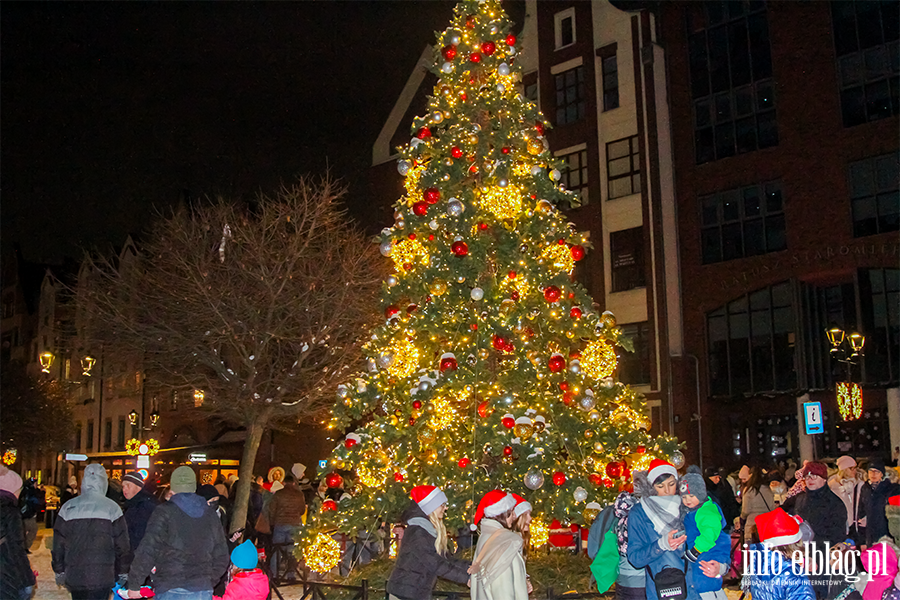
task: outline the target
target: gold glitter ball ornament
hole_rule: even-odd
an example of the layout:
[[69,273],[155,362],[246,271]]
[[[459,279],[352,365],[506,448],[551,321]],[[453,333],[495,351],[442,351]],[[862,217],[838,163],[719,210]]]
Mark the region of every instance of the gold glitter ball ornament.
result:
[[616,369],[617,360],[615,352],[612,346],[603,340],[595,340],[587,345],[581,355],[580,363],[582,372],[591,378],[599,380],[612,375]]

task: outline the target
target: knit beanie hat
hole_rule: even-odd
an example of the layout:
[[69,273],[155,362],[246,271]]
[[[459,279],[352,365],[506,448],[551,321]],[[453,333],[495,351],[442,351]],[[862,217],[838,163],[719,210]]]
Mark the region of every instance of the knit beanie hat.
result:
[[251,541],[247,540],[239,546],[235,547],[231,553],[231,561],[234,566],[240,569],[253,569],[257,567],[259,557],[257,549]]
[[173,471],[170,480],[170,488],[174,494],[183,493],[194,493],[197,489],[197,482],[196,475],[191,467],[187,466],[180,466]]
[[516,502],[514,510],[514,514],[517,518],[525,513],[533,510],[533,506],[526,500],[521,496],[512,492],[511,494]]
[[[700,473],[698,468],[691,466],[686,474],[680,479],[678,488],[680,496],[691,495],[695,496],[702,505],[707,499],[707,491],[704,479]],[[696,472],[691,470],[696,468]]]
[[301,463],[297,462],[298,463],[294,463],[291,469],[291,473],[293,474],[297,481],[300,481],[303,477],[305,473],[307,467]]
[[882,459],[875,459],[871,460],[868,466],[868,470],[876,470],[880,471],[883,475],[887,473],[886,472],[885,465]]
[[485,494],[479,503],[475,515],[474,521],[477,525],[483,517],[492,517],[500,515],[512,509],[516,506],[516,501],[512,495],[501,490],[492,490]]
[[836,462],[836,465],[839,470],[844,470],[852,468],[857,466],[857,462],[851,457],[846,455],[838,458]]
[[208,501],[212,499],[212,498],[221,497],[220,491],[214,486],[210,484],[205,484],[198,487],[195,493]]
[[827,479],[827,467],[824,463],[818,462],[811,462],[806,465],[805,472],[806,476],[810,474],[816,475],[824,479]]
[[412,488],[410,492],[412,498],[426,515],[429,515],[442,505],[448,502],[447,497],[441,489],[435,486],[427,485],[423,485]]
[[801,518],[792,516],[779,507],[756,517],[755,522],[761,541],[769,547],[783,546],[800,541],[802,537],[800,529]]
[[738,476],[740,480],[748,479],[750,476],[750,470],[748,466],[747,465],[743,465],[739,471]]
[[648,473],[648,481],[652,486],[661,475],[671,475],[677,478],[678,474],[676,469],[670,462],[657,458],[650,463]]
[[23,480],[17,473],[3,466],[3,471],[0,475],[0,490],[9,492],[14,494],[20,490],[23,486]]
[[144,479],[143,475],[139,472],[134,471],[126,474],[123,478],[122,483],[129,482],[142,488],[143,488],[144,484]]

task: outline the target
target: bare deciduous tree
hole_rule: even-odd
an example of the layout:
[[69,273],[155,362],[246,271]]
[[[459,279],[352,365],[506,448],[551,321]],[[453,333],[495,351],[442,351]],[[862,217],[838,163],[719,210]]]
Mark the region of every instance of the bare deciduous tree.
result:
[[225,201],[184,209],[156,223],[132,267],[121,267],[108,258],[90,256],[93,284],[79,287],[79,302],[98,325],[92,328],[108,354],[136,354],[148,375],[176,389],[200,389],[206,394],[203,408],[247,428],[231,530],[244,527],[255,457],[264,431],[280,418],[299,422],[315,420],[334,403],[336,385],[347,378],[348,370],[358,364],[360,336],[371,322],[384,266],[373,246],[362,233],[350,227],[338,202],[346,190],[327,176],[320,179],[304,178],[246,207]]

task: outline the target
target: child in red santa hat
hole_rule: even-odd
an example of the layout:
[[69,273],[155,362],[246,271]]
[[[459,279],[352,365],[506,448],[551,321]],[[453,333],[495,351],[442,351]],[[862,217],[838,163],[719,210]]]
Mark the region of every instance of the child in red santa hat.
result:
[[512,530],[517,502],[513,495],[499,490],[492,490],[486,494],[479,503],[475,516],[475,524],[480,526],[480,534],[473,561],[474,572],[472,576],[472,600],[527,600],[532,589],[526,573],[524,559],[522,554],[523,539],[519,534]]

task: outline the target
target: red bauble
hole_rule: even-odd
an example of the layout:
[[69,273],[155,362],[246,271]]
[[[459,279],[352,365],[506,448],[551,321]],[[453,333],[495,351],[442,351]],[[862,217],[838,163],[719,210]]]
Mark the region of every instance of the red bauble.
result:
[[512,34],[510,34],[506,36],[506,44],[509,46],[514,46],[516,42],[516,36]]
[[504,457],[505,456],[511,456],[513,453],[513,449],[509,446],[505,446],[503,450]]
[[434,234],[429,234],[428,238],[430,242],[434,240]]
[[423,406],[422,405],[421,401],[417,400],[415,400],[412,405],[414,409],[418,410],[419,409]]
[[398,313],[399,313],[399,308],[394,305],[389,305],[384,312],[386,318],[389,319]]
[[416,238],[416,234],[414,233],[410,233],[408,236],[409,239],[411,240],[415,240]]
[[601,483],[607,488],[612,488],[614,485],[614,481],[608,478],[604,478]]
[[503,154],[509,154],[510,150],[510,148],[508,147],[504,147],[500,149]]
[[507,341],[503,348],[504,351],[509,352],[513,352],[515,348],[511,341]]
[[415,137],[423,140],[431,137],[430,129],[426,127],[421,127],[416,133]]
[[518,301],[520,297],[519,292],[514,290],[514,291],[511,292],[510,297],[513,301]]
[[475,63],[480,63],[482,59],[481,54],[477,52],[473,52],[475,53],[470,54],[469,59],[470,62]]
[[344,442],[345,447],[349,449],[356,445],[358,443],[356,439],[351,438],[347,438]]
[[625,462],[623,461],[622,466],[623,464],[623,467],[621,477],[624,479],[630,479],[631,475],[631,472],[629,468]]
[[568,382],[562,382],[559,384],[559,388],[564,391],[568,390],[569,386]]
[[412,208],[415,215],[422,216],[426,216],[428,209],[428,204],[423,201],[418,201],[414,203]]
[[536,130],[539,135],[544,135],[544,127],[543,123],[539,122],[536,122],[535,127]]
[[514,427],[515,423],[515,419],[511,416],[506,416],[502,418],[502,425],[508,429],[512,429]]
[[483,231],[488,229],[488,225],[487,224],[482,222],[477,226],[480,228],[478,229]]
[[480,417],[485,418],[489,417],[493,413],[493,409],[487,401],[483,401],[478,405],[477,411]]
[[646,449],[647,448],[643,445],[640,445],[636,447],[636,452],[640,454],[641,454],[645,453]]
[[489,56],[493,54],[496,49],[496,44],[492,41],[486,41],[481,44],[481,49],[484,54]]
[[508,277],[511,279],[515,279],[517,275],[517,273],[516,272],[511,270],[511,271],[508,272]]
[[335,488],[339,487],[342,483],[342,478],[339,474],[332,472],[325,477],[326,485],[330,488]]
[[409,425],[411,426],[415,425],[415,418],[410,417],[409,421]]
[[464,154],[462,150],[462,149],[457,146],[453,146],[451,149],[451,155],[452,157],[457,159],[462,158]]
[[466,457],[462,457],[458,462],[458,466],[461,468],[465,468],[469,465],[471,461]]
[[337,511],[338,506],[336,502],[331,499],[326,499],[322,504],[320,509],[324,512],[333,511]]
[[418,305],[413,303],[407,306],[406,310],[408,314],[410,314],[416,311],[418,307]]
[[441,52],[443,56],[446,61],[452,61],[455,57],[457,55],[457,51],[456,47],[452,45],[448,45],[443,48]]
[[440,371],[444,372],[448,370],[456,370],[458,366],[457,361],[454,357],[450,356],[441,359],[440,364]]
[[558,245],[565,245],[565,239],[561,238],[557,241]]
[[494,335],[492,339],[492,344],[495,349],[499,350],[503,350],[507,344],[507,340],[499,335]]
[[471,323],[473,324],[470,324],[470,329],[473,331],[477,331],[478,327],[479,326],[475,323]]
[[472,30],[475,26],[475,16],[473,15],[468,15],[466,18],[466,27]]
[[566,364],[565,358],[559,354],[554,354],[548,361],[548,366],[551,372],[560,372],[565,368]]
[[451,245],[451,249],[454,254],[459,257],[465,257],[468,253],[468,246],[464,241],[458,240]]
[[429,188],[424,191],[423,196],[425,201],[429,204],[434,204],[439,201],[441,196],[440,191],[436,188]]
[[573,396],[571,392],[567,391],[563,393],[562,399],[563,403],[570,406],[573,400]]
[[571,318],[577,319],[581,317],[583,314],[583,312],[581,308],[576,306],[571,308],[570,313]]
[[395,482],[400,482],[404,481],[404,477],[402,473],[400,472],[394,472],[393,477]]
[[547,286],[544,290],[544,295],[545,299],[549,302],[556,302],[560,299],[561,295],[561,291],[558,287],[554,286]]
[[611,462],[606,465],[605,471],[607,476],[612,479],[618,479],[622,474],[622,465],[617,462]]
[[591,473],[588,478],[591,483],[598,486],[602,484],[602,478],[600,474],[596,473]]
[[465,91],[460,91],[459,96],[460,100],[464,102],[465,101],[467,100],[467,95]]
[[571,255],[574,260],[579,261],[585,257],[585,251],[583,247],[579,245],[573,245],[570,249]]
[[564,473],[558,471],[553,474],[552,479],[554,484],[558,486],[564,485],[566,481],[566,477]]

